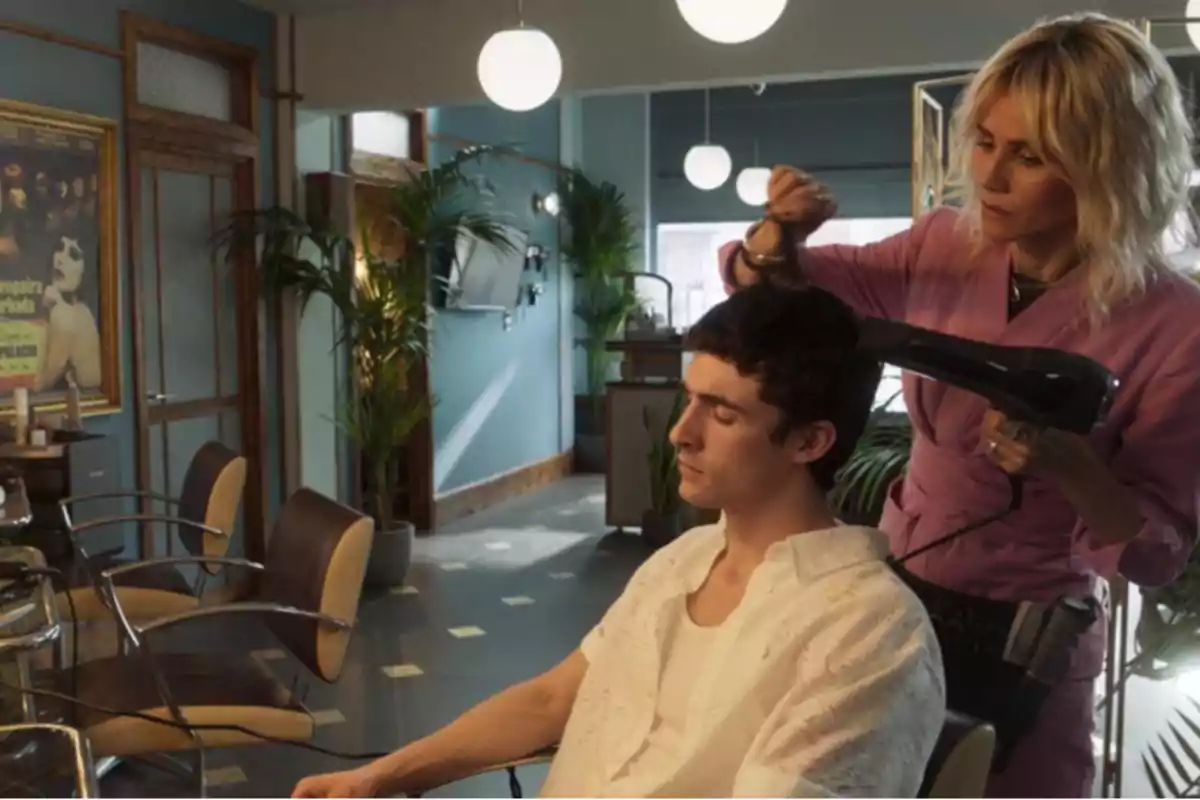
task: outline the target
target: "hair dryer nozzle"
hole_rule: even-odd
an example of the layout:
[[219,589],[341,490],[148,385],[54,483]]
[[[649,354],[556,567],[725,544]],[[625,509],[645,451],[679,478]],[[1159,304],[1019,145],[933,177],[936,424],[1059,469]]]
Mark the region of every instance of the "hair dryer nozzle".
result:
[[1089,433],[1108,414],[1118,383],[1112,373],[1099,363],[1085,356],[1056,349],[996,345],[932,331],[900,322],[874,318],[860,319],[859,347],[881,361],[972,392],[984,398],[1011,419],[1080,434]]

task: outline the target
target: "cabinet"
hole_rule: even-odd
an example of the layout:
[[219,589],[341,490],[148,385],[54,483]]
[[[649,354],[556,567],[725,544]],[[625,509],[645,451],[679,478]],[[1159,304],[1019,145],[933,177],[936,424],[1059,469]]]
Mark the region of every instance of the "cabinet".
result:
[[[68,536],[58,508],[58,501],[64,497],[119,490],[112,444],[107,437],[93,434],[61,432],[53,443],[45,447],[20,447],[10,442],[0,444],[0,465],[18,471],[23,477],[33,517],[31,524],[22,532],[11,537],[14,543],[35,546],[44,553],[51,566],[60,568],[71,561],[72,553]],[[119,498],[106,498],[79,505],[73,512],[75,522],[137,512],[130,501]],[[109,529],[98,529],[87,534],[86,546],[91,555],[125,546],[125,530],[120,525]]]

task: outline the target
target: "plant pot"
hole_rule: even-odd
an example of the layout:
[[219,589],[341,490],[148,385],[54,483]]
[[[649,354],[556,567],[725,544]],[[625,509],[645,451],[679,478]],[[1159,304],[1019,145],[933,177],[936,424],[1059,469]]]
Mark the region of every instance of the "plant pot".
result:
[[665,514],[654,510],[647,510],[642,516],[642,537],[651,548],[658,549],[668,544],[675,539],[682,533],[683,527],[682,513],[678,510]]
[[411,563],[415,526],[408,522],[400,522],[392,529],[375,531],[366,574],[366,584],[372,586],[395,586],[403,584]]

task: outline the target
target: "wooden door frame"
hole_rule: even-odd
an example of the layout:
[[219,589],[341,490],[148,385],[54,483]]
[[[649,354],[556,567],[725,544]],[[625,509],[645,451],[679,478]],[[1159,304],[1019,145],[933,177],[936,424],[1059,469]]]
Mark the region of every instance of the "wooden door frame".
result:
[[[124,116],[126,143],[126,190],[128,261],[132,276],[131,320],[133,329],[134,385],[133,398],[136,416],[138,488],[151,488],[148,390],[142,313],[143,281],[141,169],[148,162],[194,168],[205,163],[225,165],[231,174],[233,209],[254,209],[260,205],[258,81],[259,53],[254,50],[123,11],[121,16],[124,63]],[[268,489],[264,460],[266,425],[261,382],[264,362],[262,304],[255,253],[250,251],[234,254],[238,366],[238,392],[240,399],[242,452],[248,463],[244,500],[244,551],[247,559],[262,562],[266,548]],[[211,60],[227,68],[231,77],[232,122],[141,105],[137,90],[137,43],[150,42]],[[153,531],[143,527],[140,542],[143,557],[153,548]],[[218,401],[211,404],[216,409],[226,407]],[[147,500],[142,509],[148,512],[150,504]]]

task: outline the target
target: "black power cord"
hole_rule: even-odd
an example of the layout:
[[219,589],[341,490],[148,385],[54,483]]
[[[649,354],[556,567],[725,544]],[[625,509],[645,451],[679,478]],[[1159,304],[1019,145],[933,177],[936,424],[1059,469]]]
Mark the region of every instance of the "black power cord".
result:
[[886,560],[889,565],[895,567],[927,551],[946,544],[966,534],[993,523],[1020,509],[1023,496],[1023,477],[1009,474],[1008,478],[1010,489],[1010,501],[1008,506],[1004,509],[962,526],[919,547],[901,556],[891,556]]
[[375,760],[389,755],[391,751],[364,753],[348,753],[327,748],[307,742],[277,738],[253,730],[242,725],[202,724],[185,724],[141,712],[116,710],[85,701],[80,698],[51,690],[19,687],[0,680],[0,686],[16,692],[55,699],[107,715],[118,717],[129,717],[167,726],[190,732],[205,731],[217,731],[236,732],[271,743],[292,746],[351,761],[364,760]]

